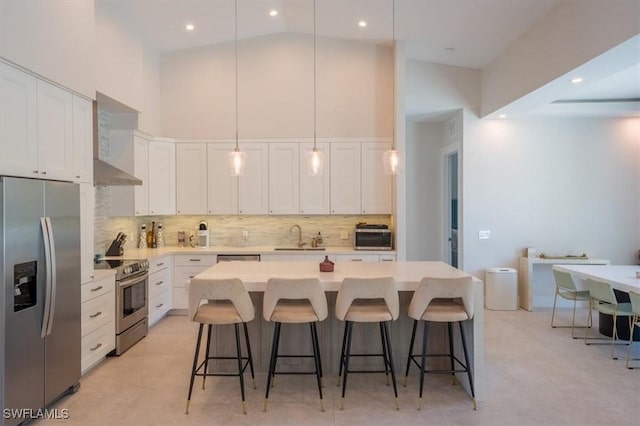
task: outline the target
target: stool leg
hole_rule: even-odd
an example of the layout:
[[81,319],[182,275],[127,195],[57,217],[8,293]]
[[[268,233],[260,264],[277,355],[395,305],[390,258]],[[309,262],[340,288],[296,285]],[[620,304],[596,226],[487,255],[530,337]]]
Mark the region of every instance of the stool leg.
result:
[[343,337],[342,348],[341,347],[340,360],[339,371],[338,380],[336,386],[340,386],[340,379],[342,374],[344,363],[345,349],[347,338],[348,322],[345,322]]
[[254,371],[251,349],[247,326],[247,322],[243,323],[245,339],[246,346],[248,354],[248,361],[250,369],[252,379],[253,383],[253,388],[256,389],[256,385]]
[[275,324],[274,333],[271,352],[269,368],[267,382],[266,391],[263,410],[265,413],[267,410],[267,403],[273,375],[275,370],[275,366],[277,358],[277,346],[279,337],[280,323],[276,322]]
[[346,343],[344,363],[344,376],[342,386],[342,395],[340,407],[340,410],[344,410],[344,400],[346,391],[346,387],[348,375],[348,371],[350,355],[351,345],[351,339],[353,322],[347,320],[345,326],[346,339]]
[[418,410],[421,410],[423,392],[424,378],[426,366],[427,339],[428,329],[428,321],[424,321],[423,328],[423,336],[421,356],[420,373],[419,399],[418,402]]
[[406,387],[408,374],[409,374],[409,370],[411,365],[413,349],[415,341],[415,337],[417,326],[418,321],[414,320],[411,337],[409,350],[407,359],[407,363],[404,381],[403,386]]
[[317,382],[319,393],[320,399],[321,411],[325,412],[323,399],[321,378],[319,345],[316,337],[316,326],[315,322],[310,323],[310,332],[312,341],[314,360],[315,365]]
[[281,323],[277,323],[277,337],[275,347],[275,352],[274,365],[272,375],[271,387],[273,388],[275,385],[275,373],[276,369],[277,359],[279,355],[279,345],[281,329]]
[[313,331],[316,343],[318,347],[318,358],[320,374],[321,382],[322,384],[323,372],[321,358],[319,350],[319,340],[317,330],[317,325],[314,323]]
[[383,324],[381,321],[379,324],[381,340],[382,348],[382,354],[384,363],[384,367],[386,379],[386,384],[389,385],[389,380],[388,367],[389,363],[388,362],[387,345],[385,339],[385,334],[383,328]]
[[392,352],[388,327],[388,322],[384,322],[383,327],[385,338],[386,343],[387,347],[386,350],[388,357],[389,362],[389,366],[391,373],[393,387],[394,391],[396,410],[399,410],[399,406],[397,388],[396,378]]
[[447,322],[448,335],[449,343],[449,351],[450,365],[452,373],[452,383],[454,386],[456,382],[455,378],[455,374],[454,369],[455,371],[454,357],[453,344],[452,327],[451,322]]
[[194,358],[191,375],[187,402],[185,412],[185,414],[188,414],[189,410],[190,401],[196,372],[197,368],[197,363],[200,347],[200,343],[202,335],[203,329],[203,324],[200,324],[198,334]]
[[240,337],[239,328],[238,323],[234,324],[236,340],[236,345],[238,368],[238,372],[240,383],[242,403],[243,414],[246,414],[245,391],[244,386],[243,370],[242,363],[242,355]]
[[204,366],[204,372],[202,386],[203,391],[205,388],[206,373],[208,372],[208,363],[209,359],[210,347],[212,328],[211,324],[208,325],[207,335],[206,348]]
[[473,383],[473,380],[469,361],[467,345],[463,327],[462,322],[458,322],[461,336],[465,360],[466,369],[470,386],[474,408],[475,411],[477,408]]

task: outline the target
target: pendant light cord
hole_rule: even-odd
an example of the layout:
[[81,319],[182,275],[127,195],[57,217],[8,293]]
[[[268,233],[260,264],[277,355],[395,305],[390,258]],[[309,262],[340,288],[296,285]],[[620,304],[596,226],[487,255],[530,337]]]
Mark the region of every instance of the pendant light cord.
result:
[[317,112],[316,85],[317,87],[316,76],[316,0],[313,0],[313,94],[314,104],[313,108],[314,116],[313,114],[314,130],[313,136],[314,142],[314,146],[313,150],[316,151],[317,149],[316,145],[317,135],[317,117],[316,119]]
[[235,150],[239,152],[238,139],[238,0],[235,0],[235,46],[234,44],[235,50]]
[[392,71],[393,69],[392,77],[393,75],[392,84],[392,113],[393,117],[392,122],[392,150],[396,150],[396,101],[395,97],[396,87],[396,82],[395,78],[396,70],[396,57],[395,34],[395,0],[392,0],[392,60]]

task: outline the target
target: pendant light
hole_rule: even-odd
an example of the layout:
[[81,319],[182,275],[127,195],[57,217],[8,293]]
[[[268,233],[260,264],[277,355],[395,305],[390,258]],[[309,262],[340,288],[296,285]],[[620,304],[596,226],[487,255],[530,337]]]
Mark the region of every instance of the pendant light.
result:
[[235,0],[235,148],[232,152],[228,153],[228,161],[229,171],[231,176],[244,176],[247,158],[247,153],[239,151],[238,138],[238,9],[238,1]]
[[317,176],[322,175],[324,164],[324,153],[317,148],[316,138],[316,61],[316,0],[313,0],[313,87],[314,91],[313,94],[314,106],[313,104],[314,118],[313,149],[307,153],[307,163],[309,176]]
[[395,88],[396,84],[395,77],[395,0],[392,0],[392,45],[394,53],[393,76],[393,94],[392,98],[393,102],[393,120],[392,146],[391,150],[385,151],[383,155],[383,161],[385,173],[387,175],[396,175],[400,173],[404,166],[404,156],[396,147],[396,109]]

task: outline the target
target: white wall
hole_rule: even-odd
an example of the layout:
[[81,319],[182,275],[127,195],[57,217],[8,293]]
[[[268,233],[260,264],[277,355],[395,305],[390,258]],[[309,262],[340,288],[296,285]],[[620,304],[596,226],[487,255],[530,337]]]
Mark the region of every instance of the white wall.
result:
[[0,56],[48,79],[95,100],[96,71],[95,64],[96,55],[95,50],[94,1],[66,1],[58,0],[52,1],[30,0],[1,0],[0,5]]
[[[307,35],[279,34],[238,41],[238,129],[240,138],[284,138],[313,136],[313,38]],[[317,40],[317,137],[387,137],[391,135],[393,57],[391,48],[363,43],[323,39]],[[226,43],[162,54],[161,60],[161,98],[162,135],[167,137],[230,139],[235,137],[235,82],[234,43]]]
[[[524,120],[481,120],[467,115],[465,122],[464,161],[464,214],[465,236],[464,259],[465,270],[482,278],[486,267],[501,266],[515,266],[525,247],[534,247],[543,252],[562,255],[574,251],[594,257],[610,259],[612,263],[636,263],[640,231],[638,222],[640,183],[640,119],[556,118],[532,118]],[[490,240],[479,240],[477,236],[480,229],[492,231]]]

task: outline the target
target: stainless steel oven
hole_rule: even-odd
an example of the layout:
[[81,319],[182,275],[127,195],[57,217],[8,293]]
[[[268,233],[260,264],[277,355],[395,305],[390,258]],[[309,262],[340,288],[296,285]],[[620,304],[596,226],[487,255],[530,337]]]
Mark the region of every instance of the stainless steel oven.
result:
[[116,269],[116,349],[112,354],[120,355],[127,350],[146,335],[148,331],[148,260],[133,260],[107,259],[96,264],[97,269]]
[[388,225],[356,224],[354,243],[354,249],[359,250],[392,250],[393,244],[392,231],[388,229]]

